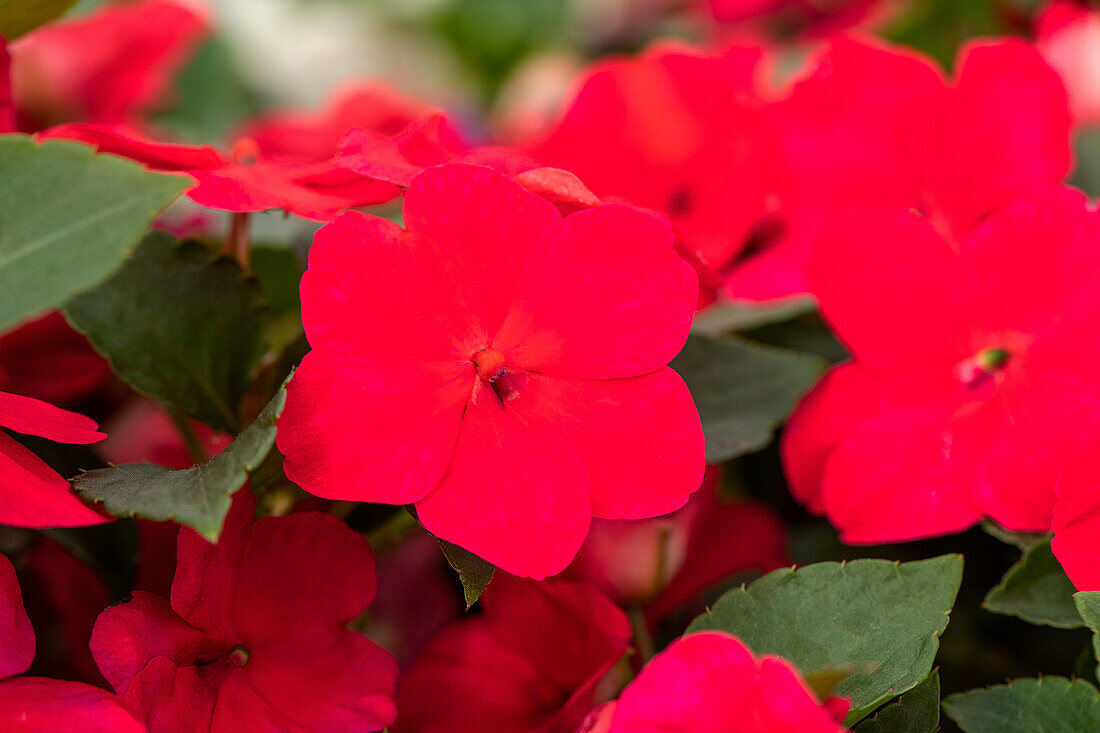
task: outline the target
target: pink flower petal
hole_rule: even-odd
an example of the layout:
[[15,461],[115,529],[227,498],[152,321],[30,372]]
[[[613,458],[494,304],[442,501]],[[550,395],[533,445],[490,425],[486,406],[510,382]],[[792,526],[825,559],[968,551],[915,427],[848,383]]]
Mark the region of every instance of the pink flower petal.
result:
[[459,435],[463,412],[476,379],[472,362],[430,363],[401,358],[381,364],[356,352],[320,348],[307,355],[289,385],[286,408],[279,420],[278,445],[285,457],[284,469],[288,477],[314,494],[328,498],[345,498],[397,504],[416,502],[437,486],[451,460]]
[[927,220],[908,211],[883,208],[855,208],[834,216],[821,234],[809,262],[810,289],[820,302],[822,314],[859,361],[871,369],[899,368],[943,360],[953,363],[972,355],[970,329],[975,305],[962,286],[966,278],[959,259],[949,244],[934,231]]
[[20,433],[38,436],[62,443],[81,444],[95,443],[105,438],[105,434],[98,431],[96,422],[88,417],[59,408],[40,400],[0,391],[0,426]]
[[607,380],[570,379],[530,374],[518,397],[506,405],[531,429],[561,445],[581,459],[588,474],[593,516],[608,519],[635,519],[663,515],[680,508],[700,485],[704,469],[702,428],[691,397],[680,376],[667,366],[649,375],[627,379]]
[[87,526],[111,521],[111,517],[102,515],[82,502],[73,491],[68,483],[31,452],[5,433],[0,432],[0,474],[6,478],[0,493],[0,524],[25,527],[52,527]]
[[525,264],[542,241],[548,229],[561,217],[549,202],[527,191],[514,181],[486,168],[464,165],[445,165],[427,169],[413,179],[406,191],[403,210],[406,227],[423,249],[425,259],[437,258],[458,287],[463,311],[490,336],[498,331],[510,307],[511,298]]
[[978,496],[981,478],[976,466],[986,448],[993,408],[978,402],[969,402],[965,387],[954,382],[949,367],[942,374],[913,372],[885,377],[878,393],[884,396],[878,411],[847,430],[826,463],[822,499],[828,518],[841,530],[842,539],[850,544],[901,541],[961,531],[977,522],[984,513]]
[[125,709],[118,698],[103,689],[82,683],[35,677],[19,677],[0,681],[0,726],[9,731],[21,731],[45,733],[49,731],[76,731],[91,733],[143,733],[147,729]]
[[1070,128],[1071,122],[1065,90],[1056,72],[1046,63],[1033,45],[1021,39],[971,41],[960,50],[956,64],[957,82],[943,111],[943,122],[925,127],[916,139],[926,154],[919,157],[931,203],[960,231],[1014,195],[1064,178],[1071,168]]
[[101,672],[119,694],[126,693],[132,681],[157,657],[188,658],[192,659],[208,655],[215,658],[221,650],[219,646],[207,638],[203,631],[188,624],[176,614],[167,600],[147,592],[135,591],[130,601],[107,608],[97,619],[91,636],[90,647]]
[[637,376],[662,368],[681,350],[687,336],[697,296],[697,275],[674,251],[668,225],[658,218],[624,206],[607,206],[579,211],[567,217],[534,248],[517,283],[510,312],[492,344],[519,368],[553,375],[602,379]]
[[442,361],[465,361],[488,344],[490,335],[465,306],[464,289],[485,286],[481,282],[462,283],[451,270],[449,252],[438,253],[423,241],[387,220],[350,211],[318,231],[309,254],[309,266],[301,282],[304,326],[312,348],[331,346],[352,347],[403,365],[411,360]]
[[699,733],[838,733],[843,730],[787,661],[771,656],[758,658],[734,636],[716,631],[687,635],[676,641],[650,662],[623,692],[615,706],[608,733],[654,733],[672,731]]
[[591,517],[588,474],[580,459],[557,442],[530,428],[493,394],[476,398],[467,408],[451,464],[438,489],[416,503],[419,520],[432,534],[461,546],[510,573],[540,579],[562,571],[574,557],[586,536]]
[[1100,591],[1100,565],[1096,540],[1100,527],[1100,440],[1093,439],[1067,462],[1058,481],[1058,498],[1053,512],[1052,527],[1054,535],[1051,541],[1052,550],[1076,588],[1081,591]]
[[31,666],[35,653],[35,634],[23,605],[19,583],[14,569],[8,558],[0,554],[0,680],[23,673]]

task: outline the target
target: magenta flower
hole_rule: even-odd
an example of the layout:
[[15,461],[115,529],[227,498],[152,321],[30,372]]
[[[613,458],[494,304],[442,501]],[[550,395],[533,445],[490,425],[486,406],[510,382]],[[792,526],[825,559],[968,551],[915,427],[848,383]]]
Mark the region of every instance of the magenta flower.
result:
[[838,722],[848,711],[848,701],[836,698],[821,702],[789,662],[777,656],[756,657],[737,637],[721,632],[705,632],[682,637],[656,656],[624,690],[618,700],[594,711],[577,733],[835,733],[844,730]]
[[560,572],[573,558],[587,534],[590,518],[646,518],[679,509],[700,483],[704,467],[700,419],[682,379],[666,366],[686,340],[696,294],[696,276],[674,252],[670,230],[661,220],[625,206],[599,206],[562,217],[553,205],[493,171],[466,164],[428,169],[412,181],[404,198],[404,229],[387,220],[349,212],[317,233],[301,288],[305,329],[312,347],[292,381],[277,437],[288,477],[312,493],[327,498],[415,505],[420,521],[432,534],[460,545],[513,574],[540,578]]
[[212,545],[190,529],[179,532],[178,561],[170,601],[151,593],[135,591],[131,602],[105,610],[97,620],[90,645],[101,670],[125,704],[154,731],[286,731],[379,730],[393,722],[396,664],[390,655],[347,625],[361,613],[377,592],[373,557],[365,539],[329,514],[303,513],[252,522],[253,502],[247,488],[236,497],[218,545]]

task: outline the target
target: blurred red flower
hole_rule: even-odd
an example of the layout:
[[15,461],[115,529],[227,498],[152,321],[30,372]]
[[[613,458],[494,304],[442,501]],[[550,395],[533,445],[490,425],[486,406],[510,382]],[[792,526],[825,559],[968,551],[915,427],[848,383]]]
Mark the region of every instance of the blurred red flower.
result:
[[487,168],[452,164],[426,170],[412,181],[404,197],[404,229],[387,220],[350,212],[317,233],[301,288],[304,324],[312,348],[291,382],[277,437],[288,478],[314,494],[328,498],[415,505],[426,529],[519,576],[542,577],[563,571],[582,544],[592,517],[641,519],[678,509],[699,485],[703,471],[703,444],[698,414],[682,379],[666,365],[685,343],[696,293],[695,273],[675,255],[667,225],[653,216],[622,206],[601,206],[562,217],[551,204]]
[[741,572],[753,571],[766,572],[788,564],[784,549],[785,531],[780,519],[765,505],[747,500],[726,500],[719,496],[720,467],[708,466],[702,485],[683,508],[667,516],[638,520],[593,520],[588,537],[564,577],[591,582],[620,605],[641,605],[651,625],[693,599],[706,588]]
[[95,352],[86,339],[71,328],[60,313],[54,312],[24,324],[0,337],[0,384],[5,390],[56,404],[65,404],[94,392],[111,378],[110,365]]
[[594,711],[577,733],[665,733],[672,731],[699,733],[834,733],[845,730],[839,724],[848,711],[848,700],[831,698],[823,704],[787,660],[771,655],[757,657],[736,637],[722,632],[703,632],[682,637],[656,656],[624,690],[618,700]]
[[94,733],[138,733],[146,729],[128,713],[115,696],[104,690],[82,683],[21,675],[29,668],[35,655],[35,634],[22,603],[20,589],[14,569],[6,557],[0,555],[0,726],[13,730],[42,731],[76,730]]
[[1065,92],[1058,77],[1033,46],[1021,40],[977,40],[962,45],[956,61],[954,82],[946,80],[935,61],[911,50],[857,37],[838,37],[826,45],[787,99],[776,104],[774,120],[780,140],[778,160],[783,216],[789,232],[782,246],[801,271],[822,225],[838,207],[855,204],[884,205],[920,212],[943,237],[960,239],[993,210],[1021,193],[1061,181],[1071,168],[1070,121]]
[[1065,85],[1075,123],[1083,125],[1091,125],[1100,122],[1100,11],[1073,0],[1050,0],[1039,12],[1037,23],[1038,47],[1044,58],[1056,69]]
[[88,642],[97,615],[112,602],[106,584],[95,572],[58,542],[44,535],[38,535],[23,557],[19,573],[22,587],[24,604],[35,628],[38,648],[32,671],[40,675],[83,681],[105,687],[105,681],[99,672],[88,648]]
[[80,124],[61,125],[42,132],[41,139],[60,138],[88,143],[104,153],[112,153],[135,160],[154,170],[189,175],[197,184],[186,192],[193,201],[209,208],[241,213],[280,209],[311,219],[328,221],[345,209],[387,202],[399,196],[402,188],[389,182],[366,178],[335,158],[340,141],[352,130],[386,139],[407,127],[419,113],[421,106],[379,85],[363,84],[341,92],[319,113],[278,112],[258,118],[243,125],[228,156],[209,146],[181,145],[155,141],[127,126]]
[[793,493],[814,511],[825,513],[847,542],[866,543],[907,540],[959,531],[988,516],[1011,530],[1047,531],[1050,527],[1058,471],[1090,434],[1100,433],[1100,386],[1095,378],[1098,293],[1094,285],[1100,273],[1100,216],[1089,209],[1082,193],[1055,185],[994,211],[961,240],[944,240],[927,219],[911,212],[871,207],[847,211],[826,226],[810,263],[810,279],[824,316],[855,357],[828,374],[795,411],[782,440],[784,462]]
[[80,121],[109,124],[141,124],[145,114],[164,102],[172,80],[209,30],[207,18],[192,6],[166,0],[141,0],[134,2],[113,2],[79,18],[48,24],[11,44],[13,92],[23,129],[31,131],[63,122]]
[[[602,199],[619,199],[668,214],[676,233],[678,246],[698,268],[706,299],[722,286],[728,274],[755,258],[770,257],[770,247],[779,233],[770,218],[771,195],[769,130],[757,82],[763,50],[739,46],[714,55],[670,45],[657,45],[638,57],[599,61],[587,72],[556,126],[542,139],[530,144],[531,154],[541,162],[573,172]],[[773,298],[800,292],[796,286],[781,279],[741,283],[734,297]],[[783,267],[770,270],[781,275]]]
[[631,638],[630,623],[623,612],[591,586],[557,580],[534,582],[498,573],[479,601],[483,614],[455,622],[436,636],[415,659],[399,685],[397,733],[480,733],[491,730],[495,733],[571,733],[593,705],[599,681],[626,652]]
[[392,723],[395,713],[392,697],[398,670],[392,656],[348,626],[376,595],[374,560],[365,538],[331,516],[312,512],[252,521],[253,503],[249,490],[238,491],[218,544],[212,545],[188,528],[180,531],[171,600],[137,590],[130,602],[107,609],[96,622],[90,645],[96,662],[125,704],[154,731],[281,731],[378,730]]

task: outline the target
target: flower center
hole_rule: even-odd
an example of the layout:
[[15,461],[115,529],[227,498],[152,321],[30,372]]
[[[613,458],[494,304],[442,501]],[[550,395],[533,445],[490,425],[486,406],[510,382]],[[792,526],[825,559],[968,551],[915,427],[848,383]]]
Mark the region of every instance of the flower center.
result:
[[235,667],[243,667],[248,664],[250,657],[250,653],[247,648],[242,645],[238,644],[229,651],[228,656],[230,663]]
[[233,163],[246,166],[253,166],[258,163],[260,156],[260,149],[258,145],[252,138],[246,137],[237,140],[234,144],[231,151],[231,158]]
[[479,378],[485,382],[492,383],[505,373],[505,357],[498,351],[490,348],[479,351],[471,358],[476,367]]
[[984,349],[973,356],[958,363],[955,368],[956,377],[966,386],[971,389],[976,389],[1002,371],[1011,358],[1011,354],[1006,349],[999,347]]

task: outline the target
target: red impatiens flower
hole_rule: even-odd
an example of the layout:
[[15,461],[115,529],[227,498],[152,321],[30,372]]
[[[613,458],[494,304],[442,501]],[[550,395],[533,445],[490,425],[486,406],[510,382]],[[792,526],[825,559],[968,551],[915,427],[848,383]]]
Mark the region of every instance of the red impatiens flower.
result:
[[[69,483],[29,450],[4,432],[0,430],[0,474],[5,478],[0,493],[0,524],[24,527],[49,527],[82,526],[102,523],[110,520],[83,503],[71,489]],[[0,427],[19,433],[37,436],[62,443],[87,444],[101,441],[106,436],[97,430],[97,424],[89,418],[28,397],[0,392]]]
[[410,123],[397,134],[380,134],[358,128],[350,132],[341,142],[337,162],[371,180],[406,188],[414,177],[428,167],[450,163],[463,163],[485,166],[512,177],[522,186],[554,203],[563,214],[598,205],[600,201],[575,174],[561,169],[541,166],[530,156],[517,149],[492,145],[476,146],[464,139],[441,112],[431,110]]
[[594,520],[584,545],[564,577],[592,582],[620,605],[642,605],[650,622],[654,623],[696,597],[702,590],[739,572],[752,571],[766,572],[788,564],[784,550],[785,534],[782,523],[767,506],[747,500],[726,500],[719,496],[720,469],[711,465],[707,470],[702,486],[682,509],[665,516],[642,520]]
[[461,164],[428,169],[411,181],[404,198],[404,229],[387,220],[349,212],[317,233],[301,288],[304,326],[312,348],[291,383],[277,438],[288,477],[310,492],[326,498],[415,505],[425,528],[516,575],[543,577],[560,572],[572,560],[587,534],[590,518],[643,518],[678,510],[700,483],[704,469],[700,420],[682,379],[666,365],[685,343],[696,295],[696,274],[675,254],[667,225],[653,216],[622,206],[599,206],[562,217],[552,204],[489,169]]
[[[542,163],[572,171],[601,198],[615,197],[669,214],[679,245],[700,268],[702,285],[711,291],[721,285],[727,274],[763,254],[778,232],[767,217],[769,201],[769,129],[755,84],[761,49],[737,47],[716,55],[661,45],[639,57],[599,62],[590,70],[556,127],[530,149]],[[755,290],[735,293],[740,297],[776,297],[795,293],[781,282],[760,282]]]
[[235,138],[252,138],[265,158],[290,162],[314,162],[330,158],[337,153],[341,143],[351,130],[358,130],[364,134],[392,137],[399,134],[429,110],[422,102],[405,97],[382,83],[360,82],[337,91],[320,111],[312,113],[290,110],[271,112],[249,120],[237,131]]
[[656,656],[624,690],[618,700],[594,711],[577,733],[795,733],[834,733],[845,730],[838,723],[848,711],[848,701],[834,697],[822,703],[789,662],[777,656],[756,657],[737,637],[721,632],[703,632],[682,637]]
[[195,185],[186,191],[186,195],[198,204],[215,209],[240,213],[279,209],[310,219],[328,221],[347,208],[386,202],[398,196],[401,190],[393,185],[368,180],[329,160],[306,163],[290,163],[278,160],[266,160],[255,143],[248,139],[238,140],[228,158],[210,146],[194,146],[157,142],[129,128],[86,124],[65,124],[50,129],[39,135],[41,139],[57,138],[73,140],[91,145],[101,153],[109,153],[132,159],[156,171],[185,174],[195,180]]
[[393,722],[395,711],[392,696],[398,670],[391,656],[359,633],[346,627],[376,595],[374,560],[365,538],[328,514],[303,513],[252,522],[253,502],[247,488],[236,496],[218,545],[212,545],[188,528],[180,532],[176,573],[170,600],[137,590],[130,602],[106,610],[97,621],[90,644],[98,666],[129,708],[154,731],[286,731],[379,730]]
[[13,731],[51,731],[70,730],[94,733],[138,733],[146,729],[128,713],[115,696],[104,690],[82,683],[27,676],[19,676],[29,668],[35,655],[35,634],[23,606],[17,577],[10,561],[0,555],[0,727]]
[[1072,0],[1051,0],[1041,10],[1038,17],[1038,46],[1044,58],[1057,70],[1065,85],[1074,119],[1077,124],[1091,125],[1100,122],[1100,10]]
[[40,533],[23,555],[19,573],[22,587],[24,604],[34,625],[39,647],[32,670],[35,674],[82,681],[106,686],[88,648],[88,642],[96,617],[112,602],[106,584],[96,573],[61,544]]
[[14,94],[23,128],[31,131],[62,122],[81,121],[109,124],[140,124],[142,115],[163,102],[171,81],[209,30],[207,19],[188,6],[167,0],[110,3],[83,17],[45,25],[11,45]]
[[441,632],[420,652],[399,685],[397,733],[484,733],[572,733],[594,703],[599,682],[627,650],[631,635],[629,620],[623,612],[591,586],[557,580],[536,582],[499,574],[479,601],[483,614],[456,622]]
[[419,113],[418,105],[378,85],[365,85],[341,93],[321,112],[314,114],[284,112],[262,117],[242,127],[229,157],[208,146],[179,145],[154,141],[131,129],[118,126],[78,124],[61,125],[44,132],[40,137],[70,139],[90,144],[102,152],[120,155],[141,163],[156,171],[185,173],[197,182],[186,194],[194,201],[210,208],[242,213],[278,208],[308,218],[325,222],[347,208],[383,203],[400,196],[401,188],[384,179],[370,180],[336,158],[340,141],[353,129],[360,135],[373,135],[387,140],[411,124]]
[[825,46],[808,73],[776,107],[781,199],[788,235],[783,244],[790,261],[805,263],[821,223],[840,205],[881,205],[918,210],[944,237],[961,238],[996,207],[1039,186],[1060,182],[1071,167],[1070,118],[1062,82],[1033,46],[1021,40],[976,40],[963,45],[956,61],[954,82],[946,80],[935,61],[911,50],[855,37],[838,37]]
[[1094,438],[1066,463],[1059,478],[1051,528],[1055,531],[1050,546],[1069,578],[1079,591],[1100,591],[1100,552],[1096,540],[1100,526],[1100,439]]
[[1083,195],[1069,188],[1051,187],[994,211],[964,239],[951,242],[937,234],[928,220],[912,212],[870,208],[843,212],[826,228],[810,263],[810,279],[824,316],[855,356],[852,362],[836,367],[805,399],[791,419],[781,446],[793,493],[814,511],[825,513],[849,543],[899,541],[959,531],[988,516],[1012,530],[1045,531],[1050,527],[1056,478],[1063,463],[1092,434],[1100,432],[1100,382],[1095,377],[1098,292],[1094,284],[1100,272],[1100,216],[1088,209]]

